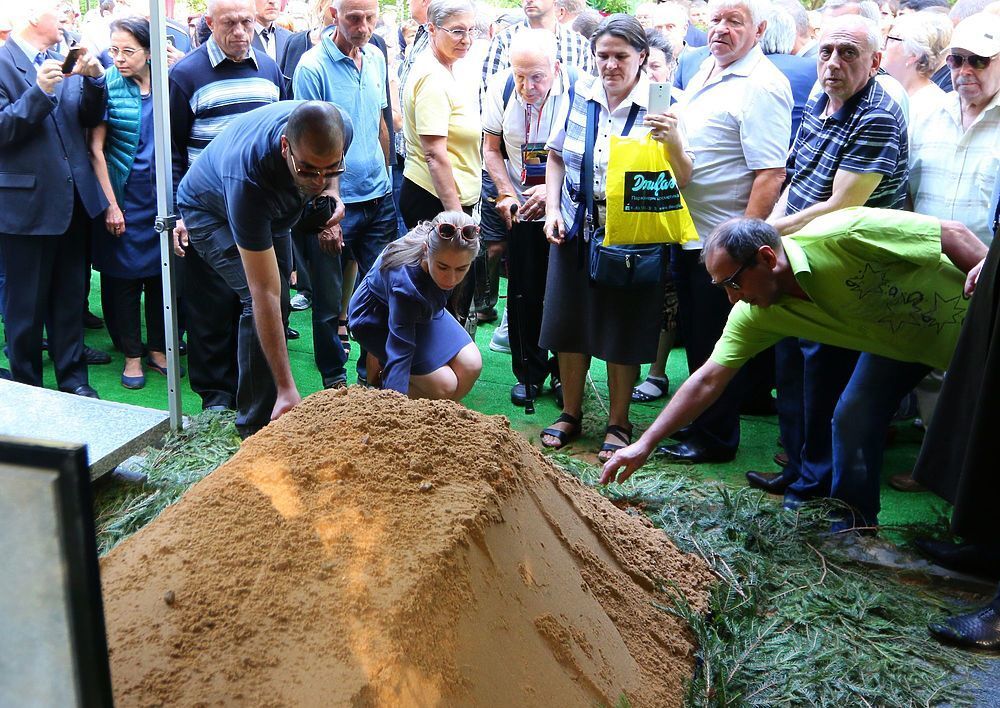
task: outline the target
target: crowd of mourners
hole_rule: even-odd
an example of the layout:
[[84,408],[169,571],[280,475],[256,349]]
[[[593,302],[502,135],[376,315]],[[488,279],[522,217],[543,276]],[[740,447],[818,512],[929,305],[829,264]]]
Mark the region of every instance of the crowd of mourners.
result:
[[[990,248],[997,228],[1000,155],[1000,3],[983,0],[831,0],[812,12],[794,0],[667,0],[606,17],[578,0],[524,0],[521,10],[497,10],[469,0],[410,0],[408,18],[380,12],[377,0],[314,0],[310,6],[273,0],[208,0],[205,15],[167,21],[168,92],[178,309],[187,374],[205,409],[236,410],[240,434],[250,435],[300,401],[285,342],[300,335],[288,325],[290,310],[311,310],[314,364],[325,389],[357,382],[420,397],[462,399],[483,368],[474,336],[477,323],[498,321],[489,348],[511,354],[511,404],[530,407],[539,396],[554,396],[562,414],[542,431],[541,444],[557,450],[581,434],[586,377],[594,357],[607,363],[607,430],[598,452],[605,482],[624,480],[652,454],[683,463],[729,462],[740,447],[740,414],[778,415],[776,470],[747,471],[750,485],[783,496],[786,509],[820,497],[840,501],[832,532],[863,534],[877,530],[883,450],[893,418],[916,416],[928,430],[915,472],[890,481],[904,492],[928,488],[954,504],[953,529],[963,543],[921,542],[921,550],[943,566],[1000,578],[1000,547],[989,510],[1000,488],[988,474],[994,460],[989,404],[998,258]],[[85,328],[106,328],[124,360],[120,385],[140,390],[148,373],[167,374],[154,132],[154,77],[148,8],[107,0],[81,18],[69,2],[26,0],[0,21],[0,307],[9,367],[0,376],[40,387],[46,349],[60,390],[96,398],[87,367],[112,363],[111,355],[84,344]],[[685,232],[645,235],[649,279],[604,243],[632,216],[622,204],[622,175],[652,174],[623,159],[642,147],[666,177],[656,188],[675,195]],[[969,646],[1000,646],[1000,596],[980,611],[931,625],[935,637]],[[651,428],[634,440],[629,407],[670,399]],[[665,363],[673,347],[683,345],[690,377],[672,390]],[[100,274],[101,319],[87,309],[92,270]],[[506,307],[498,308],[501,276],[507,279]],[[356,372],[346,371],[353,346],[358,348]]]

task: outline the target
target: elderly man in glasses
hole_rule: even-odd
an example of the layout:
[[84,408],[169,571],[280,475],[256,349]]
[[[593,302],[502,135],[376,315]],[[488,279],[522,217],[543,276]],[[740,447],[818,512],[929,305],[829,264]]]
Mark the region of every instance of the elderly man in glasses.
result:
[[201,153],[179,185],[177,201],[191,245],[239,297],[242,305],[238,336],[237,430],[246,438],[301,401],[290,369],[281,312],[281,284],[278,261],[289,258],[288,230],[299,218],[307,202],[323,194],[336,200],[325,230],[335,231],[345,212],[339,200],[339,179],[353,134],[351,119],[333,104],[317,101],[283,101],[245,113],[232,121]]
[[635,443],[618,452],[604,467],[602,482],[625,479],[643,464],[660,440],[687,424],[717,399],[744,362],[785,337],[798,337],[863,352],[833,414],[833,497],[846,503],[844,516],[834,521],[833,530],[872,529],[878,522],[880,477],[885,431],[902,397],[933,367],[946,368],[954,350],[963,321],[974,280],[965,276],[985,257],[986,246],[963,224],[900,211],[855,207],[818,217],[796,233],[783,237],[767,222],[744,218],[732,219],[715,229],[704,244],[703,259],[712,282],[725,290],[734,306],[710,359],[683,384],[650,428]]
[[1000,167],[1000,20],[1000,16],[980,12],[965,19],[954,30],[946,59],[950,68],[954,88],[933,112],[913,116],[911,127],[910,179],[909,189],[915,211],[945,219],[961,219],[987,246],[992,240],[990,201],[992,182]]
[[[881,58],[879,28],[870,20],[853,14],[830,18],[824,27],[817,54],[816,73],[822,90],[804,106],[802,120],[787,163],[792,178],[769,219],[780,235],[793,233],[819,215],[848,207],[902,208],[907,172],[907,124],[900,107],[876,79]],[[803,338],[788,338],[775,348],[779,427],[789,462],[781,473],[747,471],[748,483],[771,493],[784,494],[786,506],[793,507],[811,498],[831,496],[834,466],[830,421],[835,407],[854,370],[859,352]]]

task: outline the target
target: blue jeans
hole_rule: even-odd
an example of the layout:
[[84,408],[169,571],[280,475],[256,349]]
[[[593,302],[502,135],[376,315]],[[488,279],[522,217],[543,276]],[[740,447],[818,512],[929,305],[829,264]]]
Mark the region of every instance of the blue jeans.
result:
[[[231,230],[227,225],[218,229],[194,230],[189,231],[190,243],[205,262],[216,271],[239,298],[242,307],[239,320],[237,345],[238,377],[236,400],[237,410],[236,426],[242,436],[251,435],[268,424],[276,400],[277,392],[273,376],[266,359],[255,326],[251,294],[243,264]],[[282,287],[286,293],[288,286],[284,276],[289,272],[291,253],[288,232],[272,237]]]
[[886,431],[902,399],[932,368],[923,364],[902,362],[868,353],[862,353],[852,375],[837,404],[833,416],[833,474],[831,496],[847,504],[853,512],[846,512],[842,524],[847,527],[876,525],[880,504],[880,486]]
[[4,317],[4,303],[6,279],[4,265],[2,256],[0,256],[0,321],[2,321]]
[[[346,212],[341,225],[345,247],[340,255],[330,255],[320,250],[316,236],[307,237],[306,244],[312,272],[313,297],[312,318],[315,361],[325,386],[346,379],[347,355],[338,336],[338,324],[344,287],[353,290],[355,283],[343,283],[342,257],[349,256],[358,263],[358,278],[363,278],[385,246],[396,238],[397,230],[396,212],[393,200],[388,195],[373,200],[345,205]],[[364,374],[364,355],[359,359],[358,372]]]
[[[799,477],[788,487],[786,492],[802,499],[807,499],[830,496],[833,473],[832,446],[832,420],[835,408],[855,368],[859,356],[858,352],[802,339],[793,340],[796,352],[789,352],[786,348],[783,358],[786,370],[778,369],[779,382],[778,391],[779,400],[797,396],[796,406],[800,412],[793,416],[785,414],[785,405],[779,405],[779,424],[783,442],[791,463],[794,445],[800,446],[794,455]],[[799,364],[797,388],[790,380],[795,367],[788,364],[797,353]]]
[[398,155],[396,164],[392,166],[392,177],[393,199],[396,212],[397,230],[397,237],[404,236],[408,231],[402,217],[399,199],[403,181],[403,176],[405,160],[402,156]]

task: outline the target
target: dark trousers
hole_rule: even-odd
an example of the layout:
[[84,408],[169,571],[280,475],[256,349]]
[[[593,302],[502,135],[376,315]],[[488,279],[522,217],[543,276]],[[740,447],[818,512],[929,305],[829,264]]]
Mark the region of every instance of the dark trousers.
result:
[[519,383],[529,383],[540,386],[551,372],[548,351],[538,345],[542,320],[549,251],[549,245],[544,235],[541,221],[525,223],[515,223],[508,238],[508,294],[507,307],[508,327],[513,372]]
[[309,259],[307,253],[309,239],[315,240],[315,235],[293,228],[291,233],[292,267],[296,274],[296,283],[293,288],[299,293],[312,297],[313,290]]
[[403,181],[403,175],[405,163],[405,156],[397,154],[396,164],[392,166],[392,177],[393,197],[396,210],[398,237],[405,235],[408,230],[404,221],[400,205],[400,198]]
[[[701,252],[697,250],[684,250],[675,245],[672,254],[672,274],[677,287],[679,302],[679,327],[686,351],[689,372],[693,373],[707,361],[721,335],[732,306],[725,292],[711,283],[711,279],[700,259]],[[750,376],[746,365],[730,383],[717,401],[691,424],[694,431],[693,444],[736,449],[740,440],[739,408],[749,388]]]
[[42,349],[43,327],[47,330],[49,354],[54,364],[57,385],[61,389],[70,391],[88,383],[87,367],[83,357],[84,334],[81,308],[86,290],[85,246],[90,222],[78,197],[75,202],[69,227],[64,234],[49,236],[27,236],[0,234],[0,258],[5,263],[6,280],[4,310],[9,362],[13,381],[42,387]]
[[[798,475],[786,491],[804,499],[830,496],[833,474],[832,419],[837,403],[853,373],[859,356],[858,352],[807,340],[791,339],[778,344],[782,349],[782,367],[777,367],[779,411],[779,428],[790,462],[789,467]],[[792,450],[797,444],[800,448],[794,452],[794,463]]]
[[[400,211],[407,229],[412,229],[422,221],[430,221],[444,211],[444,207],[439,198],[408,179],[404,177],[400,193]],[[453,291],[446,308],[463,324],[468,317],[475,291],[476,275],[476,268],[472,267],[468,272],[465,278]],[[462,208],[466,213],[471,214],[473,210],[471,206]]]
[[3,321],[4,315],[5,288],[6,280],[4,264],[2,254],[0,254],[0,321]]
[[[237,414],[236,425],[242,435],[250,435],[264,427],[269,421],[276,400],[277,392],[273,377],[260,343],[255,326],[252,298],[242,260],[230,229],[223,227],[216,230],[190,232],[191,245],[198,251],[204,262],[212,267],[239,298],[241,308],[238,329],[237,355],[238,365],[238,379],[236,397]],[[282,291],[287,292],[287,276],[291,261],[290,238],[287,234],[272,238],[277,261]]]
[[880,505],[880,485],[887,428],[901,401],[932,368],[923,364],[897,361],[869,353],[862,353],[846,387],[836,405],[833,417],[833,468],[831,496],[847,504],[852,511],[845,519],[847,526],[872,526],[876,524]]
[[138,358],[144,354],[139,301],[143,300],[146,326],[146,339],[149,351],[165,352],[165,341],[162,287],[162,277],[158,275],[140,279],[123,279],[101,274],[102,302],[105,319],[116,333],[118,347],[127,358]]
[[238,324],[242,309],[239,298],[218,273],[205,261],[195,248],[188,248],[185,257],[177,260],[183,271],[183,308],[188,336],[188,374],[191,387],[202,399],[203,408],[215,406],[236,407],[238,372],[237,356]]
[[[342,261],[349,256],[358,263],[358,278],[363,278],[386,245],[396,237],[396,214],[393,200],[387,195],[381,198],[345,205],[346,212],[341,224],[344,241],[342,254],[330,255],[320,249],[315,234],[306,239],[307,257],[313,272],[313,307],[312,312],[314,352],[317,367],[322,377],[324,387],[346,378],[347,356],[338,335],[338,325],[344,287],[353,291],[355,283],[344,283]],[[359,356],[358,370],[363,376],[365,356]]]

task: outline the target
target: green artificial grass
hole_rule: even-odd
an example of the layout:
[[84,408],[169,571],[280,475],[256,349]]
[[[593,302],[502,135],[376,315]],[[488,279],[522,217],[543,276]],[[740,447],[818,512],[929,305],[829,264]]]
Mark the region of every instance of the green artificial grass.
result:
[[[508,416],[513,427],[537,444],[539,431],[554,421],[559,412],[550,393],[538,398],[535,415],[530,416],[510,403],[509,392],[515,381],[510,366],[510,356],[491,351],[488,346],[496,324],[479,327],[476,340],[484,359],[484,369],[480,379],[463,402],[470,408],[484,413]],[[890,475],[909,471],[916,459],[921,433],[907,424],[900,424],[896,440],[887,450],[883,478],[881,523],[891,526],[910,524],[939,524],[948,514],[949,505],[930,493],[900,493],[884,484]],[[737,458],[731,463],[694,466],[690,471],[699,478],[721,480],[740,486],[746,484],[743,475],[747,470],[778,471],[771,458],[777,451],[778,427],[776,417],[743,417],[742,438]],[[90,368],[90,382],[105,399],[158,409],[167,409],[166,378],[152,370],[146,372],[147,387],[138,391],[124,390],[119,381],[124,361],[120,353],[113,350],[107,330],[86,331],[86,343],[113,354],[112,364]],[[601,413],[607,401],[607,378],[604,363],[595,361],[591,369],[594,386],[589,388],[584,435],[566,448],[566,452],[593,461],[602,439],[606,417]],[[291,368],[303,397],[318,390],[323,386],[313,360],[311,310],[291,313],[290,325],[300,331],[302,338],[288,342]],[[632,405],[631,414],[637,435],[647,427],[664,405],[663,401]],[[688,375],[683,349],[671,352],[667,371],[673,392]],[[201,411],[200,398],[191,390],[186,376],[181,387],[183,413],[194,416]],[[92,312],[100,315],[100,284],[96,272],[92,279],[90,306]],[[55,387],[51,363],[45,358],[45,386]],[[357,347],[355,343],[348,369],[349,381],[353,381]],[[502,311],[506,299],[501,299],[498,309]],[[7,363],[0,352],[0,367]],[[502,293],[506,281],[501,281]]]

